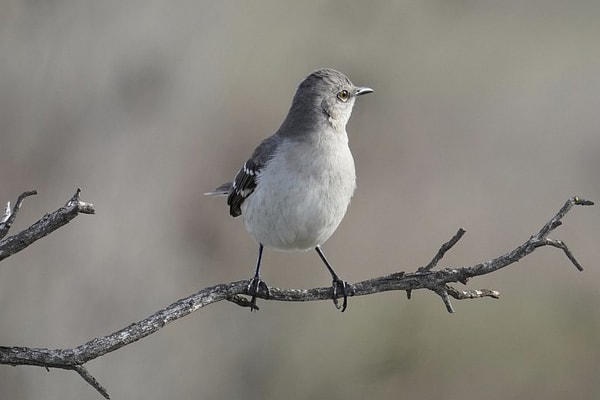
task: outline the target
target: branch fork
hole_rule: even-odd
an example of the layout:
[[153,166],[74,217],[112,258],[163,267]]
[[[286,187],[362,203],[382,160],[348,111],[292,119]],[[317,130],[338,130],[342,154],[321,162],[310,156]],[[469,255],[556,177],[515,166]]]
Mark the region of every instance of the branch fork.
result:
[[22,193],[18,198],[12,210],[10,210],[10,203],[8,203],[2,219],[4,222],[0,223],[0,261],[19,252],[38,240],[53,232],[68,223],[80,214],[95,214],[95,208],[93,204],[81,201],[80,196],[82,190],[78,188],[76,192],[67,202],[64,206],[53,212],[45,215],[39,220],[26,229],[10,237],[3,239],[8,233],[13,223],[16,218],[25,198],[36,195],[37,191],[33,190]]

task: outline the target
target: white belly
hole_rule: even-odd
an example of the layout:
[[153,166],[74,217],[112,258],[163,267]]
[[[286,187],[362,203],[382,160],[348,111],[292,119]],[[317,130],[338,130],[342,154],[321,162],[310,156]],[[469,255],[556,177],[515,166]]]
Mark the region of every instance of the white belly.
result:
[[324,243],[335,231],[345,214],[356,185],[354,161],[347,145],[347,138],[342,137],[340,142],[321,145],[331,145],[331,151],[315,152],[311,144],[293,144],[293,151],[283,152],[289,156],[285,160],[281,157],[274,157],[258,178],[258,186],[242,205],[242,213],[247,230],[257,241],[267,247],[283,250],[308,250]]

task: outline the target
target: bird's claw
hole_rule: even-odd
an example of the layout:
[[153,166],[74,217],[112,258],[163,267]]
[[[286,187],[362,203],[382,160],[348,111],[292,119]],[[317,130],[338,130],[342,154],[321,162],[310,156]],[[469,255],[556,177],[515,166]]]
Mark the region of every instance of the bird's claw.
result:
[[[333,294],[333,302],[336,308],[340,310],[341,308],[341,313],[345,311],[347,307],[348,287],[349,286],[347,282],[338,278],[333,280],[332,284]],[[341,307],[338,302],[338,292],[343,298]]]
[[256,305],[257,294],[262,294],[265,298],[269,299],[270,295],[268,287],[265,282],[260,279],[260,276],[254,276],[249,282],[247,289],[248,295],[251,295],[250,308],[251,312],[260,309]]

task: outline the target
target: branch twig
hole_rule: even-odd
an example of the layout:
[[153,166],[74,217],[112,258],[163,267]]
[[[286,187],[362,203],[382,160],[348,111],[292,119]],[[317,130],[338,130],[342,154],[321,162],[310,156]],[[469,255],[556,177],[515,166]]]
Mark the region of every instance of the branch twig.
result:
[[7,234],[15,219],[20,209],[25,198],[30,196],[37,195],[37,190],[32,190],[23,192],[17,199],[15,205],[11,211],[10,202],[7,203],[3,216],[0,220],[0,239],[4,238]]
[[[95,210],[94,205],[80,200],[80,195],[81,191],[79,187],[73,196],[64,206],[53,212],[44,216],[28,228],[14,235],[0,241],[0,261],[22,250],[30,245],[34,242],[44,237],[68,223],[79,214],[94,214]],[[37,191],[28,191],[20,195],[10,215],[4,224],[0,224],[0,238],[4,237],[10,228],[21,206],[24,199],[29,196],[37,194]]]
[[111,399],[107,391],[87,370],[83,365],[73,365],[73,370],[77,372],[85,381],[93,387],[106,399]]
[[[440,296],[449,312],[454,311],[450,301],[451,297],[458,300],[488,297],[499,298],[499,292],[488,289],[480,289],[463,291],[455,289],[449,283],[459,283],[466,284],[470,278],[491,273],[519,261],[540,247],[549,246],[561,249],[578,270],[582,270],[581,266],[565,243],[561,241],[548,238],[549,234],[562,224],[561,220],[574,205],[594,205],[591,201],[573,197],[567,201],[557,214],[534,235],[515,249],[494,259],[468,267],[450,267],[438,270],[432,270],[449,250],[458,242],[465,232],[462,228],[448,242],[443,244],[436,255],[429,264],[411,273],[399,272],[349,285],[348,289],[350,296],[361,296],[388,291],[397,290],[410,292],[419,289],[429,289]],[[166,325],[208,305],[224,300],[228,300],[243,307],[248,307],[250,303],[243,295],[248,295],[248,281],[244,280],[214,286],[203,289],[197,293],[177,301],[143,320],[132,324],[107,336],[93,339],[72,349],[54,349],[15,347],[0,347],[0,364],[42,366],[48,368],[74,369],[89,383],[107,399],[109,393],[82,367],[85,363],[143,338],[154,333]],[[281,301],[303,301],[331,300],[333,296],[332,287],[307,289],[283,289],[270,287],[268,300]],[[79,199],[79,190],[74,197],[65,207],[74,207],[80,212],[87,209],[93,213],[93,204],[88,209]],[[265,295],[260,293],[256,296],[265,299]]]

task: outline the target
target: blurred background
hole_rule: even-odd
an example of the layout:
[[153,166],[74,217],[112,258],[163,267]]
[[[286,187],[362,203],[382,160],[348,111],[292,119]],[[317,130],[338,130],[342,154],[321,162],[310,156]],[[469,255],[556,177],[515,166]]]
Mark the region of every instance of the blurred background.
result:
[[[297,83],[315,68],[329,65],[347,74],[355,84],[375,88],[375,93],[358,100],[348,128],[358,174],[358,188],[343,224],[323,248],[341,277],[353,282],[398,271],[412,271],[429,261],[441,245],[463,226],[468,233],[443,261],[444,266],[469,265],[501,255],[531,237],[573,194],[600,202],[600,3],[596,1],[305,1],[301,2],[117,1],[2,1],[0,13],[0,202],[13,201],[24,190],[37,189],[40,195],[27,199],[12,231],[16,232],[64,204],[80,186],[83,200],[96,204],[97,215],[83,216],[0,265],[0,345],[67,348],[113,332],[207,286],[251,277],[257,248],[240,219],[230,219],[224,198],[207,198],[203,193],[232,178],[259,140],[273,133],[285,116]],[[579,274],[558,249],[544,248],[505,270],[470,281],[468,287],[500,290],[501,300],[454,301],[456,313],[450,316],[435,293],[418,290],[409,302],[402,291],[350,299],[349,309],[342,315],[328,302],[293,304],[260,301],[257,314],[224,301],[201,310],[136,343],[92,361],[86,366],[115,399],[397,399],[546,399],[600,397],[599,206],[573,209],[552,237],[566,241],[586,269]],[[74,372],[30,367],[0,366],[0,399],[100,399],[99,395]],[[263,260],[263,277],[270,285],[289,288],[329,286],[329,275],[314,252],[286,254],[267,251]]]

